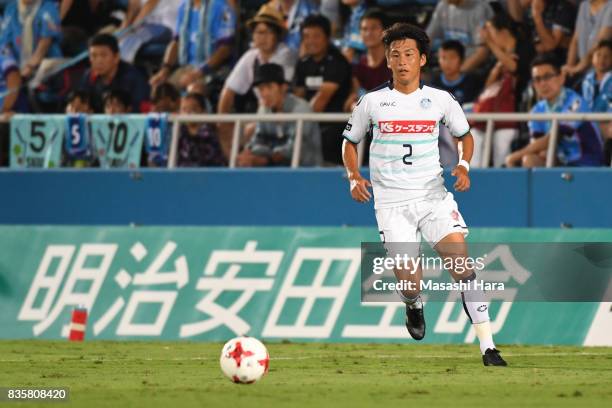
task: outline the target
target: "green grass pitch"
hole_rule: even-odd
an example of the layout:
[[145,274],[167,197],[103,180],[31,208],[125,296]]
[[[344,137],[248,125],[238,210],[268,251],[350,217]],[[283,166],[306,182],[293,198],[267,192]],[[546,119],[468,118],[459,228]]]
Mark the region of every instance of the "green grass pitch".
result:
[[[269,407],[458,407],[605,407],[612,407],[612,348],[510,346],[500,347],[510,367],[483,367],[476,345],[364,344],[327,344],[267,343],[271,356],[270,373],[255,385],[236,385],[222,376],[218,363],[221,343],[103,342],[0,341],[0,387],[69,387],[70,402],[51,405],[59,407],[219,407],[230,408],[236,406]],[[50,407],[49,403],[11,403],[0,406]]]

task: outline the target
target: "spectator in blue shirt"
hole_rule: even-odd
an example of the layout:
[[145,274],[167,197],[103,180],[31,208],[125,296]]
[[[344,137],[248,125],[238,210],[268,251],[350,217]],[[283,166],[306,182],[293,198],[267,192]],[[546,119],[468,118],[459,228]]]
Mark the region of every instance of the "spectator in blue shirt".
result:
[[0,35],[0,50],[7,52],[17,61],[23,77],[30,78],[36,71],[44,58],[50,58],[61,57],[60,41],[61,37],[61,30],[59,12],[57,3],[45,0],[17,0],[8,5],[5,14]]
[[[599,42],[593,54],[592,61],[593,68],[585,75],[582,84],[582,95],[588,105],[593,112],[603,112],[612,113],[612,40],[605,40]],[[600,129],[604,142],[604,156],[606,164],[609,165],[612,158],[612,121],[600,122]]]
[[302,50],[301,45],[301,26],[306,17],[313,14],[316,14],[320,11],[318,6],[313,0],[270,0],[268,4],[277,9],[283,16],[286,28],[288,33],[285,38],[285,42],[288,47],[298,53],[300,57],[304,55],[304,52],[299,52]]
[[102,112],[103,108],[102,103],[104,93],[114,89],[130,90],[133,112],[147,112],[149,108],[149,99],[150,89],[145,77],[138,69],[120,59],[118,42],[115,37],[109,34],[99,34],[92,38],[89,45],[89,56],[91,67],[85,72],[81,81],[80,88],[91,93],[95,112]]
[[345,26],[344,35],[342,42],[342,52],[349,62],[354,62],[355,54],[361,54],[366,51],[366,47],[362,40],[360,27],[361,19],[367,10],[367,5],[365,0],[342,0],[343,4],[351,8],[351,12],[349,20]]
[[589,107],[594,112],[611,112],[612,94],[612,40],[605,40],[598,43],[592,58],[592,63],[593,67],[585,76],[582,83],[582,95]]
[[[180,6],[173,41],[168,45],[161,70],[151,78],[150,84],[154,87],[167,81],[181,89],[187,88],[191,84],[207,77],[225,77],[229,72],[228,63],[232,54],[232,48],[236,27],[236,16],[234,0],[184,0]],[[178,62],[179,68],[173,74],[172,71]]]
[[[531,113],[578,113],[589,112],[587,104],[576,92],[563,86],[565,78],[554,54],[541,54],[534,59],[532,65],[532,80],[537,94],[540,100],[532,109]],[[596,126],[592,122],[582,121],[560,121],[558,131],[558,142],[556,152],[557,164],[564,166],[598,166],[603,165],[603,150],[602,141]],[[529,127],[532,140],[527,146],[509,155],[506,159],[506,165],[511,168],[519,164],[529,168],[544,166],[546,162],[546,154],[550,138],[551,122],[534,120],[529,122]]]

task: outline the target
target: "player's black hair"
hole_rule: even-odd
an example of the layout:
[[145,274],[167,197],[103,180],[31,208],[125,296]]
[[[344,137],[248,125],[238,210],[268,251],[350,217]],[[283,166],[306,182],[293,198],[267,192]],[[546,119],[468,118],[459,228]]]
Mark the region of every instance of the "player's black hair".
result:
[[456,52],[459,56],[462,61],[464,60],[465,56],[465,47],[460,41],[454,40],[446,40],[441,44],[440,49],[447,51],[451,50]]
[[129,112],[131,110],[132,102],[131,94],[127,91],[122,89],[114,88],[104,93],[103,97],[103,101],[104,107],[110,100],[117,100],[123,104]]
[[305,28],[314,27],[318,27],[322,29],[328,39],[331,35],[331,24],[329,20],[324,16],[320,14],[311,14],[306,17],[302,23],[300,29],[300,33],[304,33],[303,32]]
[[420,54],[429,56],[430,44],[429,38],[424,30],[414,25],[407,23],[396,23],[386,30],[383,35],[383,42],[385,46],[385,50],[388,51],[391,44],[395,41],[407,39],[414,39]]
[[380,9],[376,8],[371,8],[366,11],[362,16],[360,20],[360,22],[366,19],[378,20],[381,24],[384,30],[385,29],[386,29],[388,25],[388,18],[386,14]]
[[88,104],[92,109],[93,107],[93,98],[92,94],[88,91],[83,89],[72,90],[67,96],[66,99],[66,104],[70,104],[71,103],[77,99],[79,99],[84,103]]
[[113,35],[109,34],[98,34],[90,39],[89,43],[89,47],[98,46],[106,46],[115,54],[119,53],[119,47],[117,39]]
[[165,82],[154,88],[151,96],[152,102],[156,103],[160,101],[165,98],[169,98],[173,101],[178,101],[180,98],[180,94],[176,87],[171,84],[167,82]]
[[556,54],[549,52],[545,53],[539,54],[533,59],[531,64],[531,68],[542,65],[550,65],[558,75],[561,71],[561,64]]
[[603,48],[605,48],[604,47],[609,49],[612,50],[612,39],[606,39],[599,41],[596,46],[596,49]]
[[185,99],[191,99],[197,102],[198,104],[201,108],[204,113],[207,109],[207,105],[205,97],[202,94],[194,92],[190,92],[182,96]]

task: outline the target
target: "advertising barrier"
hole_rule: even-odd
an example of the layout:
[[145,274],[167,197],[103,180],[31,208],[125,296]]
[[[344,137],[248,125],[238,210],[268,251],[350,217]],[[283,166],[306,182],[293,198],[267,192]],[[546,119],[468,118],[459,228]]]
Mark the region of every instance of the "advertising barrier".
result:
[[[72,310],[84,307],[88,312],[85,340],[104,339],[223,341],[236,335],[246,334],[270,340],[353,342],[412,342],[404,326],[404,305],[396,301],[362,302],[361,242],[376,242],[379,234],[373,228],[254,227],[91,227],[0,226],[0,338],[31,338],[58,339],[69,335]],[[610,303],[602,303],[606,296],[591,302],[493,301],[489,307],[497,343],[535,344],[612,345]],[[556,242],[612,242],[612,230],[472,229],[468,241],[496,243],[483,270],[489,279],[504,282],[506,289],[518,294],[532,290],[532,282],[547,282],[543,274],[555,275],[554,262],[549,269],[513,251],[513,244]],[[472,343],[477,339],[456,292],[449,292],[445,300],[428,302],[425,311],[429,327],[425,343]],[[605,266],[609,260],[599,255],[595,262]]]

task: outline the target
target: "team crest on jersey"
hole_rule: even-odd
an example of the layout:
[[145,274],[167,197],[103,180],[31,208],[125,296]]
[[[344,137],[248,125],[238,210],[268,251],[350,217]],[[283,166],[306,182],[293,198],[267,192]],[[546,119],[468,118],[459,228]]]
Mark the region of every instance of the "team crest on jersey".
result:
[[420,104],[421,108],[425,109],[429,109],[431,107],[432,103],[432,101],[428,98],[423,98],[422,100],[421,98]]

